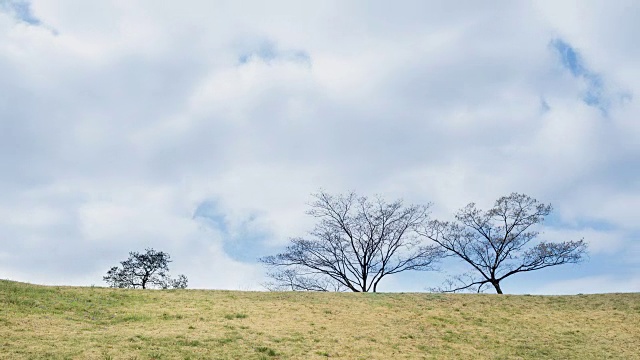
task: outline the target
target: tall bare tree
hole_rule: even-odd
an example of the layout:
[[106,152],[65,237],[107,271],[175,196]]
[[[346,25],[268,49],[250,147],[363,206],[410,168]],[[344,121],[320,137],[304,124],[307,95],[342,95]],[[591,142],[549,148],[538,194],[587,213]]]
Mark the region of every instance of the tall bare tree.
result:
[[345,195],[333,196],[322,191],[312,195],[314,199],[308,214],[318,219],[314,229],[305,237],[292,238],[289,245],[284,252],[273,256],[264,257],[259,260],[273,269],[269,274],[273,281],[268,287],[278,289],[326,291],[343,289],[358,292],[377,291],[378,284],[385,276],[409,270],[432,270],[434,263],[442,256],[442,251],[435,245],[425,246],[417,232],[428,219],[428,206],[416,205],[405,206],[401,200],[388,203],[380,197],[371,200],[352,193]]
[[477,209],[475,204],[471,203],[456,213],[456,222],[431,221],[424,234],[445,249],[449,255],[460,258],[471,267],[471,271],[448,281],[443,291],[473,290],[479,292],[486,286],[493,286],[498,294],[503,294],[500,283],[504,279],[517,273],[528,272],[559,265],[580,262],[586,255],[587,244],[582,240],[556,243],[543,241],[533,245],[539,234],[533,227],[543,222],[545,217],[552,211],[551,205],[545,205],[524,194],[513,193],[510,195],[499,198],[491,209],[484,211]]

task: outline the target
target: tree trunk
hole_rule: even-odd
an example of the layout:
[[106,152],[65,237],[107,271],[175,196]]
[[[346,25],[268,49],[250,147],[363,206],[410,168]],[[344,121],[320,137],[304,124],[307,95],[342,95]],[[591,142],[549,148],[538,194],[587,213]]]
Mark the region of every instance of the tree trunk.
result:
[[503,294],[502,290],[501,289],[498,281],[492,281],[491,283],[494,287],[498,295],[499,294]]

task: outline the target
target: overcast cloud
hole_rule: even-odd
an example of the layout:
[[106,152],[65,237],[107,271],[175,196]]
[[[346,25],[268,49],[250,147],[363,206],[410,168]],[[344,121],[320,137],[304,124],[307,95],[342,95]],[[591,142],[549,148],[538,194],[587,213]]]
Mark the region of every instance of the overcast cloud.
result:
[[[640,112],[639,23],[640,4],[634,1],[591,1],[481,2],[371,1],[182,1],[0,0],[0,278],[46,284],[103,285],[102,276],[132,251],[152,247],[172,254],[172,272],[187,274],[192,288],[259,289],[265,272],[255,258],[282,250],[290,236],[303,235],[313,223],[304,213],[310,194],[320,188],[336,193],[352,190],[413,203],[433,202],[433,217],[449,220],[455,210],[473,201],[486,208],[497,198],[517,190],[554,206],[555,212],[545,225],[543,237],[554,240],[586,240],[590,245],[590,260],[580,265],[548,269],[505,283],[506,292],[557,293],[640,291]],[[421,273],[393,277],[381,285],[382,291],[419,291],[436,284],[447,274]]]

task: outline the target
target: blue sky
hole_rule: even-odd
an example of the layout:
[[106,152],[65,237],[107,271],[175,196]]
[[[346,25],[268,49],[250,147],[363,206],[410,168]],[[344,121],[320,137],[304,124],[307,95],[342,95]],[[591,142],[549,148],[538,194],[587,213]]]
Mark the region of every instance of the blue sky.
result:
[[[447,220],[469,201],[488,208],[496,198],[517,191],[554,205],[555,212],[540,229],[541,239],[558,241],[584,238],[590,245],[590,260],[577,266],[558,267],[516,277],[504,283],[505,292],[547,294],[640,291],[640,227],[635,209],[640,208],[640,109],[636,95],[640,90],[637,11],[636,2],[552,2],[448,5],[444,2],[402,1],[393,4],[367,1],[277,2],[226,2],[194,0],[175,5],[148,0],[132,2],[65,0],[0,0],[0,177],[0,278],[46,284],[99,285],[105,272],[132,251],[151,247],[171,253],[173,271],[187,275],[193,288],[260,290],[265,271],[255,258],[282,250],[290,237],[304,235],[314,224],[305,212],[311,194],[321,188],[333,193],[350,191],[419,203],[433,202],[432,217]],[[458,262],[446,262],[443,273],[412,273],[391,277],[381,284],[381,291],[422,291],[463,268]]]
[[[610,105],[610,101],[607,96],[601,76],[595,73],[586,66],[582,57],[572,46],[561,39],[556,39],[551,42],[552,46],[557,52],[562,65],[575,77],[584,81],[587,86],[582,95],[582,99],[587,105],[595,107],[601,110],[602,114],[606,117]],[[619,94],[620,100],[622,100],[626,94]]]
[[41,25],[40,20],[35,16],[31,10],[31,5],[29,1],[23,0],[2,0],[0,3],[0,9],[7,14],[12,15],[16,20],[32,25],[37,26]]

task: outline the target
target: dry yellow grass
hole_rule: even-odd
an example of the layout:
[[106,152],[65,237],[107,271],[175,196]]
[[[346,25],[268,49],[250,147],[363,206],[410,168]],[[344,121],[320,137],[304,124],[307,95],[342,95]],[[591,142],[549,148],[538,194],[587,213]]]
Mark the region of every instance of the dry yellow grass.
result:
[[273,293],[188,290],[171,290],[167,291],[39,286],[0,280],[0,359],[363,359],[640,359],[640,294],[618,294],[559,296],[514,296],[449,294]]

